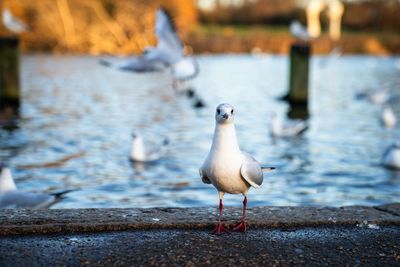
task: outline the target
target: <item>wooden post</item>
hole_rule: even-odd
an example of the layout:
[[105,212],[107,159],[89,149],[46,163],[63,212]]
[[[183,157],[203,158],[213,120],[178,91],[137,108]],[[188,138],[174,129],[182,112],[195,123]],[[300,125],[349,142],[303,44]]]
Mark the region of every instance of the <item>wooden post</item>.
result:
[[0,117],[10,118],[10,117],[18,115],[19,111],[20,102],[19,69],[19,41],[17,37],[0,37]]
[[290,51],[290,59],[289,82],[289,91],[286,96],[282,99],[288,101],[291,106],[291,112],[287,115],[292,118],[304,118],[308,117],[308,94],[309,72],[309,61],[311,49],[309,43],[301,42],[297,42],[292,45]]
[[296,43],[291,46],[290,53],[290,62],[289,85],[289,89],[288,98],[289,102],[307,104],[308,100],[308,92],[309,70],[310,45],[306,43]]

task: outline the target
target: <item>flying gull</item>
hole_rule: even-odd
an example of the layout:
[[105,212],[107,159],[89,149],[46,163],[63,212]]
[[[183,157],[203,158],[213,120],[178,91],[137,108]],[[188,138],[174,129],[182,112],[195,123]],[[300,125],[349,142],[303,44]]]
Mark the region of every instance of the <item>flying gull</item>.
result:
[[[164,9],[160,8],[157,10],[156,19],[155,32],[158,42],[156,47],[149,46],[145,48],[142,54],[138,57],[131,58],[125,63],[116,66],[117,69],[126,71],[139,72],[147,72],[164,71],[169,70],[176,81],[182,82],[193,78],[198,75],[199,69],[197,62],[193,57],[185,56],[184,51],[184,47],[178,35],[176,27],[171,16]],[[105,61],[101,61],[102,65],[112,65]]]

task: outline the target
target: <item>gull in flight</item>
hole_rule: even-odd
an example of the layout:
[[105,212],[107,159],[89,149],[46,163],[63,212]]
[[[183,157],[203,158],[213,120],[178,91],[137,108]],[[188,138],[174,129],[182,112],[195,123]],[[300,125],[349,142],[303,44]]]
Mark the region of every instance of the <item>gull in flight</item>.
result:
[[150,162],[158,160],[166,154],[168,143],[169,143],[167,139],[164,140],[162,144],[158,146],[154,144],[145,144],[141,135],[139,132],[133,132],[132,135],[132,139],[133,137],[132,143],[130,157],[132,161],[137,162]]
[[391,169],[395,169],[400,170],[400,138],[397,142],[389,146],[385,151],[383,155],[382,162],[384,166]]
[[204,162],[199,171],[202,181],[207,184],[211,184],[219,191],[219,212],[218,223],[212,233],[219,234],[225,231],[221,221],[223,205],[222,199],[225,193],[236,194],[243,194],[244,198],[243,203],[242,217],[241,222],[234,226],[233,231],[246,231],[245,213],[247,202],[246,194],[251,186],[259,188],[263,181],[263,171],[275,169],[272,167],[263,167],[249,154],[240,150],[237,140],[234,122],[235,112],[233,107],[229,104],[220,104],[216,110],[215,116],[216,124],[211,148]]
[[393,128],[395,125],[397,120],[395,115],[391,107],[387,106],[383,108],[381,115],[381,121],[382,125],[383,125],[388,128]]
[[27,27],[25,23],[24,23],[12,14],[12,12],[7,8],[5,8],[2,13],[2,21],[5,28],[12,32],[18,34],[27,31]]
[[65,194],[74,190],[67,190],[60,192],[52,194],[41,193],[25,192],[17,190],[17,188],[13,179],[10,169],[4,165],[0,163],[0,209],[20,208],[39,209],[43,208],[47,208],[61,200]]
[[299,21],[295,20],[296,21],[292,21],[289,28],[292,35],[298,39],[304,41],[308,41],[313,38],[311,36],[310,34],[309,34],[306,27],[302,25]]
[[283,121],[281,117],[278,114],[274,113],[272,114],[271,127],[271,135],[275,137],[288,137],[297,136],[304,132],[308,127],[307,123],[305,121],[297,119],[297,120],[288,120]]
[[[149,46],[145,48],[141,56],[132,58],[124,64],[117,66],[117,69],[121,70],[137,72],[145,72],[164,71],[169,69],[174,79],[178,82],[182,82],[193,78],[198,75],[199,69],[197,62],[193,57],[185,56],[184,51],[184,47],[178,35],[177,30],[172,18],[164,9],[161,8],[157,10],[155,31],[158,41],[157,46],[153,47]],[[102,61],[102,65],[111,65],[107,61]]]

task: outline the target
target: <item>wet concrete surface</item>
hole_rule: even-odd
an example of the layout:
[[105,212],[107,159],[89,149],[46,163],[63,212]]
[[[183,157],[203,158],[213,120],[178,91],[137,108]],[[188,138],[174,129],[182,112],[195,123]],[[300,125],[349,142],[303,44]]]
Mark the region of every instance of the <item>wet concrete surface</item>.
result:
[[[210,230],[215,226],[218,211],[216,207],[210,208],[164,208],[142,209],[88,209],[44,210],[0,210],[0,266],[208,266],[368,266],[400,266],[400,203],[395,203],[376,207],[351,206],[335,208],[331,207],[255,207],[248,210],[248,231],[244,233],[233,232],[218,236],[210,234]],[[232,225],[240,219],[241,213],[240,207],[228,207],[224,210],[223,225]]]
[[7,266],[148,266],[245,266],[294,266],[298,265],[307,266],[400,266],[400,226],[389,226],[374,228],[366,226],[339,226],[337,227],[308,227],[297,229],[254,229],[244,233],[231,233],[218,236],[212,235],[206,230],[181,230],[177,229],[141,230],[100,233],[43,235],[35,236],[0,236],[0,266]]
[[[0,210],[0,235],[21,234],[35,234],[93,232],[154,229],[198,229],[211,228],[216,222],[218,214],[218,207],[206,207],[202,208],[161,208],[139,209],[61,209],[39,210]],[[256,207],[247,209],[247,223],[250,229],[278,228],[316,226],[335,226],[344,225],[353,226],[364,221],[381,225],[400,225],[400,203],[394,203],[389,205],[373,207],[358,206],[330,207]],[[223,222],[229,224],[237,223],[241,219],[242,207],[224,207]]]

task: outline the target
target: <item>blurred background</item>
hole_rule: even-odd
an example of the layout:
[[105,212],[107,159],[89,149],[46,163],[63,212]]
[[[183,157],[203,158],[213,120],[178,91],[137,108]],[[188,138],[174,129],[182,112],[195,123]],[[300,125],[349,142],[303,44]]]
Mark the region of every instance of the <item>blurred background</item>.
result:
[[[184,43],[191,47],[195,53],[251,52],[255,47],[269,53],[288,53],[291,37],[287,27],[291,21],[298,20],[306,25],[306,7],[308,0],[191,0],[163,0],[157,1],[131,0],[127,1],[117,0],[42,0],[38,1],[20,0],[3,0],[3,5],[10,8],[14,14],[29,25],[29,31],[21,36],[23,52],[42,52],[100,54],[122,54],[139,53],[145,46],[156,43],[154,33],[155,9],[160,5],[164,6],[173,16]],[[398,54],[400,50],[400,0],[349,0],[343,2],[345,8],[342,19],[343,36],[339,42],[343,53],[362,53],[380,55]],[[322,36],[313,43],[314,53],[329,53],[332,48],[327,31],[329,22],[326,8],[321,13]]]
[[[384,109],[389,107],[395,119],[400,117],[400,0],[343,0],[344,8],[341,20],[341,35],[334,38],[329,34],[329,13],[325,6],[318,17],[322,32],[310,40],[300,40],[289,31],[293,20],[307,26],[306,8],[312,1],[302,0],[37,0],[0,0],[1,5],[27,26],[19,35],[2,28],[1,36],[19,38],[19,115],[10,123],[2,123],[0,129],[0,160],[11,168],[18,188],[22,191],[49,193],[67,189],[81,189],[70,193],[54,208],[129,207],[169,207],[217,206],[218,195],[214,187],[202,183],[198,171],[209,150],[214,130],[214,115],[217,104],[228,102],[236,108],[235,124],[241,149],[250,153],[261,163],[277,167],[276,171],[265,174],[262,189],[251,189],[248,195],[249,206],[272,205],[375,205],[400,201],[400,171],[385,167],[382,161],[387,149],[400,138],[400,123],[386,125],[382,120]],[[141,54],[145,48],[158,42],[155,30],[156,11],[159,6],[165,7],[175,22],[187,54],[197,61],[200,73],[188,83],[188,91],[176,91],[174,79],[169,71],[144,73],[124,72],[98,64],[102,60],[119,61]],[[307,79],[307,130],[298,135],[283,138],[272,133],[273,113],[285,118],[293,107],[281,99],[291,87],[291,46],[296,45],[311,47],[302,63],[298,76]],[[161,144],[166,137],[169,141],[168,150],[163,158],[151,163],[132,163],[129,158],[132,141],[131,131],[140,131],[146,141]],[[237,195],[225,195],[225,204],[240,206],[243,199]]]

